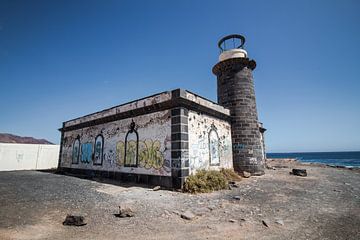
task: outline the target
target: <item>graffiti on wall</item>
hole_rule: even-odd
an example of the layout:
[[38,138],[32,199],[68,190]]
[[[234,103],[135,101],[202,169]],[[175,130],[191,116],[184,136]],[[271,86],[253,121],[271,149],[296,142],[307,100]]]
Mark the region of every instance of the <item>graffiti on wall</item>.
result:
[[77,164],[79,159],[80,149],[80,140],[78,139],[76,139],[74,144],[73,146],[72,159],[72,163]]
[[245,144],[235,143],[233,145],[234,150],[241,150],[245,149]]
[[123,166],[124,165],[125,151],[125,145],[124,141],[119,141],[118,143],[117,141],[116,148],[116,159],[117,163],[119,166]]
[[[171,172],[171,125],[170,110],[153,113],[134,118],[135,121],[131,119],[123,119],[109,123],[89,127],[77,130],[65,132],[64,136],[61,166],[66,167],[71,167],[72,158],[74,157],[74,162],[79,163],[79,168],[91,168],[114,171],[156,175],[165,175],[169,176]],[[139,128],[142,139],[134,134]],[[131,133],[131,127],[136,120],[136,125]],[[74,143],[76,146],[75,152],[73,151]],[[80,140],[75,142],[77,138]]]
[[110,167],[113,167],[117,165],[116,160],[116,151],[114,151],[111,149],[105,154],[103,155],[105,155],[104,158],[105,158],[107,162]]
[[190,171],[193,173],[200,169],[207,169],[232,168],[232,152],[231,131],[230,124],[224,121],[216,119],[206,115],[202,115],[192,111],[189,111],[189,159]]
[[210,165],[218,165],[220,164],[219,149],[219,138],[216,128],[212,128],[209,133],[209,145],[210,161]]
[[231,150],[232,144],[231,139],[227,138],[224,135],[221,141],[220,139],[220,152],[222,152],[224,156],[225,155],[232,154],[232,148]]
[[92,143],[83,143],[81,146],[81,162],[86,163],[90,163],[92,158]]
[[135,124],[136,123],[132,122],[131,131],[130,129],[125,138],[125,161],[124,166],[126,166],[137,167],[138,161],[138,134],[136,130],[133,128],[135,128]]
[[152,168],[159,169],[163,167],[164,162],[164,158],[163,154],[160,150],[161,144],[158,140],[152,141],[154,140],[144,140],[146,141],[141,141],[139,144],[139,154],[140,166],[145,168],[147,169]]
[[[138,148],[136,150],[137,145],[135,141],[131,140],[127,142],[126,157],[126,164],[130,161],[135,161],[137,152],[138,156],[139,166],[148,169],[152,168],[157,169],[161,169],[164,165],[164,154],[160,151],[161,145],[160,141],[148,139],[144,141],[139,141]],[[118,165],[123,166],[125,165],[125,144],[123,141],[119,141],[116,146],[117,160]]]
[[129,140],[131,141],[127,141],[126,148],[126,154],[125,165],[130,166],[136,166],[138,157],[137,146],[137,141],[133,140]]
[[[199,135],[197,141],[194,141],[191,145],[190,162],[191,167],[195,169],[204,169],[207,167],[208,163],[209,149],[208,142],[205,136],[206,135]],[[205,156],[207,157],[202,157]]]
[[103,154],[103,150],[104,140],[101,134],[96,137],[95,143],[94,156],[94,164],[102,164]]

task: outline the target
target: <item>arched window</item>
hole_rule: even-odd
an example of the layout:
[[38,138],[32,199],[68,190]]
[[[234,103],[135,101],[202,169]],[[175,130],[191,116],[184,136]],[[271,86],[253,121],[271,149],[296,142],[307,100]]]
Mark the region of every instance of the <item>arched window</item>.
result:
[[81,144],[81,162],[84,163],[88,164],[89,163],[92,161],[93,150],[93,146],[91,142],[88,142]]
[[209,133],[209,151],[210,161],[210,165],[214,165],[216,166],[220,165],[219,146],[219,137],[215,126],[212,126],[212,127]]
[[80,151],[80,137],[78,136],[75,140],[73,145],[72,160],[72,164],[77,164],[79,163]]
[[138,165],[138,134],[136,130],[135,129],[135,124],[132,120],[131,126],[130,124],[130,129],[127,133],[125,139],[125,157],[124,166],[127,167],[137,167]]
[[103,156],[104,140],[103,136],[100,133],[95,139],[94,156],[93,164],[96,165],[102,165],[103,160]]

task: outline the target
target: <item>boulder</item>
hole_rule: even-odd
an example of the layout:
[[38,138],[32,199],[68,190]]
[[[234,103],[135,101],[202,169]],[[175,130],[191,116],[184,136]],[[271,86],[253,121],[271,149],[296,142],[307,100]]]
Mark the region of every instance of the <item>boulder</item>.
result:
[[244,178],[249,178],[251,175],[251,173],[245,171],[244,170],[242,174]]
[[116,214],[116,216],[122,218],[129,217],[133,217],[135,214],[133,210],[129,207],[127,207],[119,206],[119,214]]
[[292,169],[292,174],[298,176],[306,177],[307,175],[306,169]]
[[79,216],[67,215],[64,222],[63,221],[63,225],[76,226],[83,226],[87,224],[84,220],[86,219],[82,216]]
[[238,200],[242,199],[241,198],[240,196],[234,196],[233,199]]
[[279,219],[274,222],[280,225],[284,225],[284,224],[283,220]]
[[189,211],[185,211],[185,212],[181,214],[181,218],[188,220],[191,220],[195,218],[195,215],[193,213]]

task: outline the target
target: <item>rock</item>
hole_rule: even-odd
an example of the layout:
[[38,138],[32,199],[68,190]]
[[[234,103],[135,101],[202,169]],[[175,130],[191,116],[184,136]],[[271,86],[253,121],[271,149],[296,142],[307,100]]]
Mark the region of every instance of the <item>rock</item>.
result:
[[239,197],[241,196],[234,196],[233,199],[238,200],[242,199]]
[[244,170],[242,174],[244,178],[248,178],[252,175],[248,172],[245,171]]
[[84,218],[83,216],[79,216],[67,215],[64,222],[63,221],[63,225],[76,226],[83,226],[87,224],[88,223],[84,222]]
[[204,202],[200,200],[199,201],[198,199],[197,204],[202,205],[204,204]]
[[188,211],[185,211],[185,212],[181,214],[181,218],[188,220],[192,220],[196,217],[195,216],[192,212]]
[[116,217],[124,218],[127,217],[133,217],[135,215],[133,210],[129,207],[125,207],[119,206],[119,214],[115,214]]
[[237,185],[236,182],[232,181],[229,181],[229,189],[232,190],[232,188],[239,188],[239,187],[238,183]]
[[284,224],[283,220],[279,219],[280,220],[277,220],[274,222],[280,225],[284,225]]
[[266,166],[266,168],[271,170],[275,170],[277,169],[273,166]]
[[234,219],[229,219],[229,222],[233,223],[238,222]]
[[211,205],[207,207],[210,211],[214,211],[213,210],[217,208],[215,207],[217,206]]
[[210,211],[209,209],[205,207],[203,207],[195,209],[194,213],[196,213],[194,214],[198,216],[202,216],[204,215]]
[[306,177],[307,175],[306,169],[292,169],[292,174],[298,176]]
[[159,186],[155,186],[153,189],[153,191],[157,191],[161,189],[161,187]]
[[269,227],[267,223],[265,222],[267,221],[262,220],[262,224],[267,227]]
[[182,214],[178,211],[175,210],[173,211],[172,212],[177,215],[181,215]]

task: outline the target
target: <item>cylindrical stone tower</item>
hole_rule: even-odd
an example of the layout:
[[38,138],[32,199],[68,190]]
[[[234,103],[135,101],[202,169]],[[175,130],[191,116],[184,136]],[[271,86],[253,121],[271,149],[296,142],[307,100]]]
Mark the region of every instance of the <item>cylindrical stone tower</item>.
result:
[[[221,51],[219,58],[219,62],[213,67],[212,71],[217,77],[217,83],[218,103],[224,107],[229,109],[232,117],[232,133],[233,155],[233,163],[235,171],[241,172],[245,171],[249,172],[253,175],[260,175],[264,174],[264,170],[265,162],[263,150],[263,144],[260,131],[256,103],[252,70],[256,68],[256,61],[248,59],[247,53],[243,48],[246,39],[240,35],[230,35],[221,39],[218,44]],[[226,49],[226,41],[231,40],[231,43],[234,43],[234,47],[230,49]],[[235,46],[235,41],[240,41],[240,45]]]

